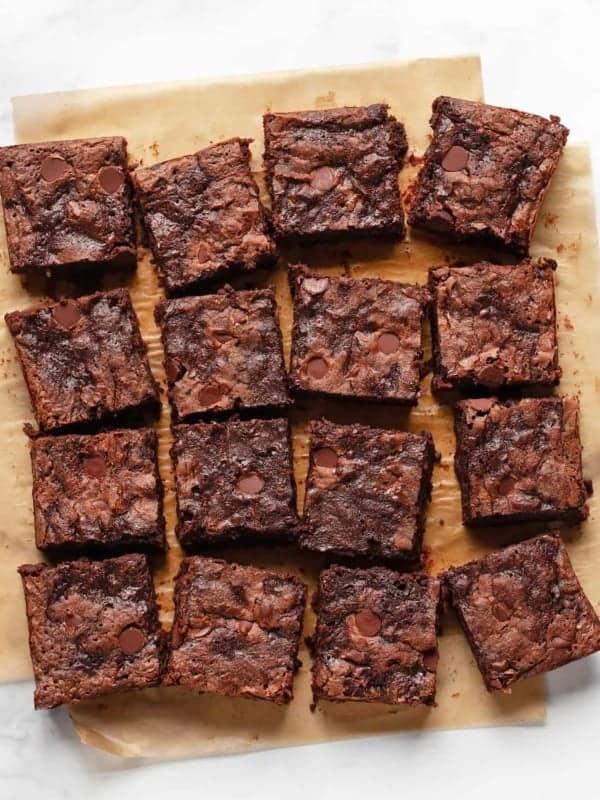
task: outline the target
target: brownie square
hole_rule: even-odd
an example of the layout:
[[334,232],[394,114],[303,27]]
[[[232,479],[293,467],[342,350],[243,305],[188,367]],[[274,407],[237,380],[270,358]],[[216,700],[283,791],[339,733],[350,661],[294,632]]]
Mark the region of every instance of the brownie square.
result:
[[433,332],[434,374],[433,388],[437,390],[454,389],[465,391],[480,389],[493,391],[504,388],[549,386],[558,383],[561,373],[558,362],[554,276],[556,261],[544,259],[537,261],[526,260],[518,265],[503,266],[484,262],[465,267],[438,267],[430,270],[429,280],[433,298],[432,325]]
[[76,424],[92,423],[114,417],[127,411],[158,405],[158,388],[150,369],[137,318],[127,289],[118,289],[7,314],[5,320],[14,340],[38,424],[42,430],[49,431]]
[[268,233],[264,210],[259,199],[259,191],[250,169],[250,139],[233,138],[186,156],[138,169],[132,174],[152,252],[167,291],[171,293],[189,290],[200,282],[227,274],[233,269],[250,270],[275,260],[275,246]]
[[455,466],[461,490],[464,523],[470,525],[509,523],[517,521],[561,519],[579,521],[587,518],[586,491],[582,474],[581,444],[579,434],[579,401],[574,397],[553,397],[549,398],[530,398],[502,403],[493,398],[484,398],[461,401],[456,407],[455,428],[457,443]]
[[451,600],[475,656],[488,691],[510,691],[510,687],[521,679],[548,671],[600,650],[600,621],[580,585],[569,559],[568,553],[558,534],[545,534],[493,553],[481,559],[449,570],[444,577]]
[[414,189],[408,219],[411,226],[443,234],[455,241],[475,241],[504,246],[520,253],[527,252],[545,194],[558,163],[569,132],[556,117],[545,118],[532,114],[471,101],[441,96],[434,101],[431,121],[433,135]]
[[434,705],[438,657],[437,636],[440,593],[440,581],[421,573],[402,574],[385,568],[356,569],[334,566],[320,573],[318,588],[313,604],[317,617],[317,628],[312,642],[314,653],[312,676],[314,700],[379,702],[389,704]]
[[309,550],[346,556],[365,556],[380,559],[417,559],[420,554],[424,529],[425,511],[431,492],[431,478],[435,453],[430,433],[413,434],[401,431],[376,429],[356,424],[338,425],[322,420],[310,422],[310,450],[304,509],[299,538],[301,545]]
[[121,136],[19,145],[0,148],[0,193],[2,197],[11,272],[15,273],[34,272],[42,273],[75,266],[88,268],[95,265],[131,268],[136,265],[136,242],[131,187],[127,167],[126,140]]
[[273,573],[251,566],[244,566],[210,558],[190,557],[182,562],[175,584],[175,612],[167,670],[164,681],[168,685],[183,685],[202,693],[208,692],[224,695],[263,699],[279,704],[289,703],[293,695],[292,687],[294,675],[299,665],[297,658],[305,603],[306,586],[294,577]]
[[387,105],[378,104],[365,107],[352,107],[313,111],[266,114],[264,120],[266,182],[272,199],[272,220],[277,236],[293,239],[314,239],[347,235],[382,235],[402,239],[405,229],[398,182],[398,176],[407,148],[404,126],[389,114]]
[[289,422],[284,419],[269,420],[231,421],[174,426],[172,454],[174,465],[177,506],[177,534],[182,545],[216,544],[241,538],[259,540],[267,538],[288,539],[294,534],[297,522],[295,488],[291,452]]
[[422,325],[429,294],[425,287],[375,279],[354,279],[345,277],[320,275],[300,266],[291,270],[294,312],[290,374],[290,384],[295,391],[339,397],[350,397],[412,405],[416,404],[423,370]]
[[169,397],[175,419],[181,421],[203,414],[225,412],[237,409],[264,409],[285,407],[289,403],[280,329],[274,293],[272,289],[235,292],[231,287],[226,287],[217,294],[164,301],[157,306],[155,316],[161,330]]
[[70,553],[102,553],[125,550],[166,549],[165,526],[162,510],[162,485],[158,470],[156,433],[149,429],[112,431],[95,435],[79,435],[40,437],[32,441],[31,452],[33,479],[33,500],[36,546],[55,555]]
[[160,681],[162,640],[151,573],[145,556],[133,554],[102,561],[82,560],[62,563],[53,567],[44,564],[24,565],[19,568],[24,588],[29,631],[30,650],[36,684],[34,699],[36,708],[53,708],[59,705],[115,692],[156,685]]

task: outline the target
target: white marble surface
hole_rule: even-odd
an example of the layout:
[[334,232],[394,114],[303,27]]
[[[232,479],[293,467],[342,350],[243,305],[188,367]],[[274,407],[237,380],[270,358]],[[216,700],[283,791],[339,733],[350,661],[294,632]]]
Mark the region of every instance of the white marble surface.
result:
[[[597,0],[470,2],[407,2],[307,0],[297,2],[254,0],[111,0],[79,2],[72,0],[4,0],[0,5],[0,143],[12,141],[9,99],[12,95],[72,88],[272,70],[479,51],[482,56],[487,100],[542,113],[559,113],[571,129],[573,141],[589,140],[593,148],[597,199],[600,195],[600,75],[598,52],[600,4]],[[123,761],[80,745],[64,712],[34,713],[31,706],[31,684],[0,686],[0,800],[126,799],[139,792],[143,797],[220,798],[321,798],[397,797],[506,798],[508,794],[533,800],[577,794],[584,799],[597,797],[597,720],[600,709],[600,658],[592,658],[555,672],[549,679],[550,697],[548,722],[544,725],[439,733],[416,733],[236,756],[163,764]]]

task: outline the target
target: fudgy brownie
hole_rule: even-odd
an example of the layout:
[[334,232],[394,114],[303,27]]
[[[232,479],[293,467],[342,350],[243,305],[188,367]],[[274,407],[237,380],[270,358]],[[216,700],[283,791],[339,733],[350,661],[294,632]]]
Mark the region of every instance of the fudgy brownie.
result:
[[157,465],[157,434],[149,429],[111,431],[95,435],[77,435],[40,437],[33,440],[31,450],[33,477],[33,500],[36,546],[57,556],[67,553],[96,553],[122,550],[155,549],[164,550],[166,546],[162,508],[162,486]]
[[429,280],[433,298],[432,320],[434,364],[434,389],[456,389],[468,391],[478,387],[493,391],[502,388],[553,385],[559,381],[561,373],[558,363],[554,277],[555,261],[545,259],[537,261],[524,261],[518,265],[504,266],[483,262],[465,267],[439,267],[430,270]]
[[168,685],[183,685],[203,693],[208,692],[224,695],[257,698],[283,705],[291,700],[293,679],[299,663],[297,659],[305,602],[306,586],[294,577],[273,573],[251,566],[244,566],[210,558],[190,557],[182,562],[175,584],[175,612],[168,665],[164,681]]
[[558,534],[539,536],[448,571],[445,578],[451,600],[474,654],[488,691],[508,690],[518,680],[551,670],[600,650],[600,621],[580,585],[571,565],[567,551]]
[[0,192],[2,197],[11,271],[16,273],[53,271],[58,268],[98,265],[132,268],[136,263],[136,244],[131,187],[127,169],[126,140],[121,137],[109,137],[0,147]]
[[364,556],[387,559],[415,559],[420,555],[426,508],[431,492],[431,478],[435,453],[430,433],[416,434],[393,430],[382,430],[359,425],[338,425],[322,420],[310,422],[310,459],[300,536],[300,545],[310,550],[348,556]]
[[30,650],[36,684],[34,699],[36,708],[52,708],[59,705],[114,692],[157,685],[160,680],[161,669],[162,639],[151,572],[146,558],[138,553],[100,561],[82,560],[62,563],[52,568],[46,564],[24,565],[18,568],[23,581],[29,630]]
[[474,240],[507,247],[518,252],[527,252],[544,197],[559,160],[569,132],[556,117],[545,118],[532,114],[471,101],[441,96],[434,101],[431,122],[433,133],[412,197],[408,219],[411,226],[440,233],[458,241]]
[[354,107],[302,112],[266,114],[264,120],[266,182],[271,196],[273,225],[277,236],[294,239],[310,239],[343,235],[376,234],[402,238],[405,229],[398,182],[398,176],[407,148],[404,126],[389,114],[387,105],[378,104],[365,107]]
[[14,338],[17,352],[29,390],[36,419],[41,429],[48,431],[76,424],[91,423],[142,407],[155,406],[159,403],[158,387],[151,373],[137,318],[127,289],[119,289],[26,310],[9,313],[4,318]]
[[268,233],[264,209],[260,203],[258,188],[250,169],[250,139],[233,138],[186,156],[138,169],[132,174],[153,254],[166,289],[171,293],[188,290],[201,281],[222,276],[234,268],[250,270],[275,260],[275,247]]
[[289,425],[286,419],[230,421],[175,426],[172,453],[174,464],[178,519],[177,534],[183,546],[225,542],[242,537],[261,540],[266,537],[289,538],[294,534],[297,521]]
[[317,617],[317,628],[313,639],[314,659],[312,670],[314,700],[383,702],[389,704],[433,705],[435,701],[436,673],[438,660],[437,639],[440,581],[420,573],[402,574],[385,568],[355,569],[334,566],[320,573],[318,588],[313,604]]
[[226,287],[217,294],[164,301],[157,306],[155,316],[161,330],[169,397],[176,420],[181,421],[201,414],[244,409],[263,409],[284,407],[289,403],[280,329],[274,293],[271,288],[251,291],[235,291],[230,287]]
[[317,274],[303,267],[295,267],[290,272],[293,293],[294,313],[290,375],[291,386],[295,391],[382,401],[393,401],[403,404],[416,404],[423,370],[422,323],[429,296],[427,288],[377,279],[358,279]]
[[579,401],[574,397],[553,397],[549,398],[530,398],[502,403],[491,397],[461,401],[456,407],[455,428],[457,443],[455,466],[461,489],[464,523],[471,525],[492,524],[531,520],[567,519],[578,521],[587,518],[586,491],[582,473],[581,444],[579,434]]

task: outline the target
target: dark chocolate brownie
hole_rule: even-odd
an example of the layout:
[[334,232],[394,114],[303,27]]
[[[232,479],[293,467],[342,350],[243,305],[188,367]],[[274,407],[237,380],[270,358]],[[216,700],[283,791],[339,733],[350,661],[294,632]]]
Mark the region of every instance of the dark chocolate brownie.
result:
[[524,261],[518,265],[504,266],[483,262],[465,267],[438,267],[430,270],[429,279],[433,297],[432,319],[434,363],[434,389],[457,389],[465,391],[481,388],[494,391],[502,387],[546,386],[558,383],[561,373],[558,363],[554,277],[555,261],[544,259],[537,261]]
[[121,137],[112,137],[19,145],[0,148],[0,188],[3,204],[11,271],[16,273],[53,271],[58,268],[98,265],[132,268],[136,263],[136,244],[131,187],[127,169],[126,140]]
[[571,565],[567,551],[558,534],[546,534],[506,548],[478,560],[449,570],[445,577],[450,597],[474,654],[488,691],[508,690],[517,680],[551,670],[600,650],[600,621],[580,585]]
[[268,233],[265,214],[260,202],[258,188],[250,169],[250,140],[234,138],[186,156],[135,170],[133,177],[152,251],[167,291],[171,293],[188,290],[200,282],[226,274],[234,268],[248,270],[275,260],[275,247]]
[[127,289],[119,289],[7,314],[5,320],[14,340],[38,424],[42,430],[50,431],[76,424],[92,423],[142,407],[155,406],[159,403],[158,387],[151,373],[137,318]]
[[233,421],[174,426],[173,454],[178,517],[177,534],[183,546],[225,542],[242,537],[261,540],[266,537],[287,538],[293,536],[297,522],[295,493],[288,421],[284,419],[267,420]]
[[404,126],[389,114],[387,105],[378,104],[369,106],[287,113],[265,114],[264,121],[266,182],[271,196],[273,223],[277,236],[295,239],[308,239],[349,235],[381,235],[402,238],[405,230],[399,190],[398,177],[407,148]]
[[166,546],[162,508],[162,486],[157,465],[157,434],[149,429],[112,431],[95,435],[80,435],[40,437],[33,440],[31,451],[33,475],[33,500],[36,546],[57,555],[86,552],[95,553],[123,550],[154,549],[164,550]]
[[48,708],[109,693],[157,685],[160,681],[162,640],[151,573],[146,557],[137,553],[103,561],[82,560],[62,563],[54,567],[45,564],[25,565],[18,568],[23,581],[29,630],[30,651],[36,683],[35,708]]
[[202,414],[244,409],[266,409],[286,406],[289,402],[277,308],[273,290],[234,291],[231,287],[226,287],[217,294],[164,301],[157,306],[155,316],[161,330],[169,395],[175,419],[181,421]]
[[431,477],[435,453],[430,433],[416,434],[393,430],[382,430],[359,425],[338,425],[322,420],[310,422],[310,459],[300,536],[300,545],[310,550],[348,556],[365,556],[387,559],[418,558],[421,551],[426,508],[431,492]]
[[423,368],[422,323],[429,295],[425,287],[375,279],[354,279],[345,277],[320,275],[301,266],[291,269],[294,309],[290,382],[294,391],[414,405],[417,401]]
[[456,407],[455,428],[457,443],[455,465],[462,495],[463,517],[465,524],[474,525],[504,523],[532,520],[567,519],[578,521],[587,518],[586,491],[582,474],[581,445],[579,435],[579,401],[573,397],[553,397],[549,398],[530,398],[502,403],[493,398],[463,400]]
[[294,577],[273,573],[251,566],[244,566],[210,558],[190,557],[182,562],[175,584],[175,614],[171,637],[171,646],[164,683],[168,685],[183,685],[198,691],[262,699],[279,704],[288,703],[292,698],[293,678],[299,664],[297,659],[305,602],[306,586]]
[[408,218],[412,226],[443,234],[454,240],[476,241],[505,246],[517,252],[527,252],[544,197],[559,160],[569,132],[556,117],[546,118],[510,109],[442,96],[434,101],[431,122],[433,133],[414,191]]
[[389,704],[433,705],[435,701],[436,674],[438,658],[437,639],[440,581],[420,573],[402,574],[385,568],[355,569],[334,566],[320,573],[318,588],[313,603],[317,618],[317,628],[313,639],[314,659],[312,670],[314,700],[383,702]]

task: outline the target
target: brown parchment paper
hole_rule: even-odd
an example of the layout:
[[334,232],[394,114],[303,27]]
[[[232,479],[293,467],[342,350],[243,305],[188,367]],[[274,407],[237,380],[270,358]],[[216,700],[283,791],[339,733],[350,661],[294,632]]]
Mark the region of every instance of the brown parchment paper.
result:
[[[431,100],[440,93],[482,99],[479,58],[466,57],[211,81],[96,90],[18,98],[13,102],[17,142],[116,134],[127,136],[131,158],[146,164],[187,153],[217,140],[236,135],[254,137],[253,165],[261,182],[262,115],[267,109],[288,110],[385,101],[406,126],[411,151],[419,156],[427,146]],[[437,709],[399,710],[375,704],[322,704],[310,713],[310,656],[303,644],[300,655],[303,663],[295,682],[295,699],[286,709],[255,701],[196,695],[182,689],[156,689],[104,698],[71,707],[71,715],[82,741],[124,756],[174,757],[250,750],[411,729],[432,729],[543,721],[545,709],[543,679],[533,678],[517,686],[511,695],[491,696],[485,690],[465,640],[450,617],[441,638]],[[600,379],[596,378],[594,349],[600,334],[598,315],[598,259],[588,150],[569,146],[566,151],[545,204],[532,253],[559,259],[560,344],[564,377],[561,390],[581,393],[586,472],[591,478],[599,475]],[[32,419],[28,398],[5,325],[0,326],[0,362],[4,387],[0,400],[0,472],[0,681],[30,676],[24,611],[16,565],[39,558],[33,543],[29,455],[21,424]],[[454,444],[450,411],[433,401],[426,378],[421,402],[413,411],[348,403],[319,402],[292,412],[296,477],[301,505],[307,464],[306,420],[323,415],[337,421],[361,421],[368,424],[431,431],[442,457],[434,472],[434,489],[426,528],[427,567],[434,572],[482,554],[522,535],[524,530],[467,532],[461,525],[459,494],[452,467]],[[321,246],[284,254],[280,268],[243,279],[238,285],[271,283],[276,287],[286,350],[289,354],[291,307],[285,269],[287,260],[302,260],[326,270],[424,283],[428,267],[451,257],[475,258],[493,253],[445,247],[418,238],[393,246],[378,242],[352,243],[345,247]],[[174,499],[169,457],[168,409],[166,403],[158,426],[161,443],[160,469],[166,486],[166,513],[171,549],[166,559],[157,565],[156,579],[164,624],[169,625],[172,613],[172,579],[182,555],[174,537]],[[137,274],[129,283],[155,375],[164,384],[161,347],[152,315],[154,304],[162,294],[146,252],[142,247]],[[591,498],[592,514],[580,531],[564,531],[582,583],[596,605],[600,600],[600,538],[597,499]],[[313,587],[320,562],[289,548],[260,549],[239,547],[225,551],[227,558],[295,572]],[[25,307],[36,301],[7,270],[5,243],[0,241],[0,312]],[[400,178],[404,187],[415,176],[416,166],[407,166]],[[315,621],[309,608],[304,633],[311,633]],[[58,290],[68,293],[75,288],[65,282]]]

